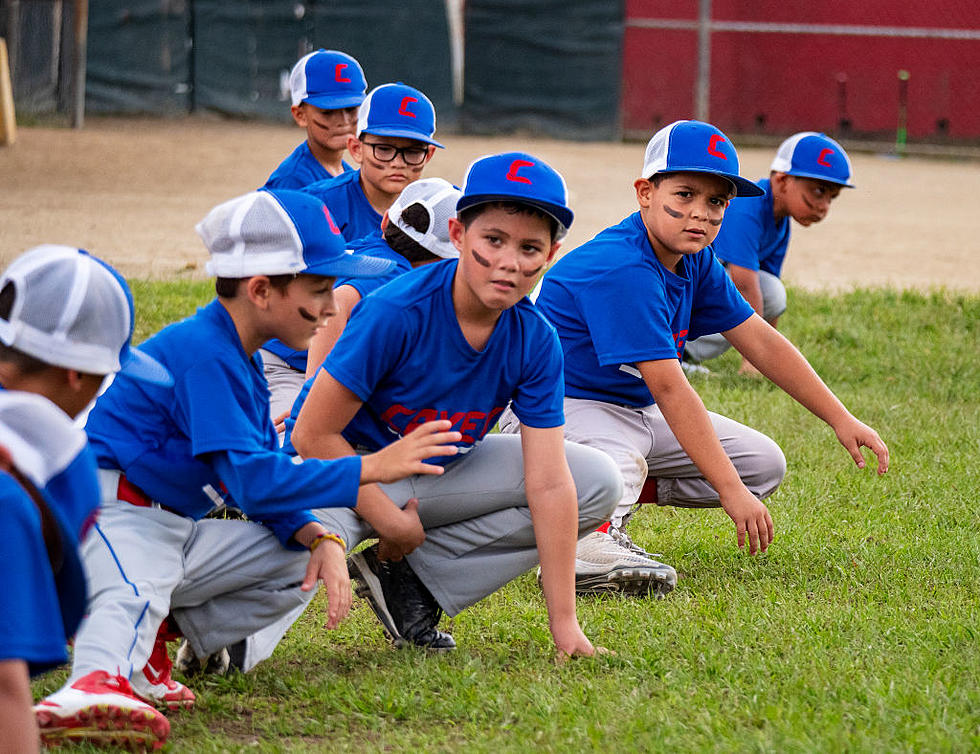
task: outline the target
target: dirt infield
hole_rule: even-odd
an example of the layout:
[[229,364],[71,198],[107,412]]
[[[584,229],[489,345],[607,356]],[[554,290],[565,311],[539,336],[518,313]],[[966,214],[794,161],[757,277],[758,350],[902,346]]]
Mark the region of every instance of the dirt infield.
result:
[[[208,118],[172,120],[90,119],[83,131],[41,127],[20,128],[16,145],[0,150],[0,263],[6,265],[16,254],[37,243],[52,242],[83,246],[117,264],[126,275],[144,278],[204,275],[205,252],[192,227],[215,204],[260,185],[276,165],[303,137],[296,127]],[[856,190],[843,193],[826,221],[808,229],[796,227],[785,269],[787,283],[810,289],[839,290],[859,287],[936,288],[980,292],[980,244],[969,207],[980,194],[980,164],[859,154],[853,156]],[[572,143],[515,136],[494,138],[439,135],[448,148],[438,153],[425,173],[460,183],[467,164],[478,155],[518,148],[541,156],[566,175],[576,220],[564,247],[569,250],[635,209],[631,183],[640,170],[643,152],[642,144]],[[742,173],[755,179],[766,174],[773,150],[742,149]]]

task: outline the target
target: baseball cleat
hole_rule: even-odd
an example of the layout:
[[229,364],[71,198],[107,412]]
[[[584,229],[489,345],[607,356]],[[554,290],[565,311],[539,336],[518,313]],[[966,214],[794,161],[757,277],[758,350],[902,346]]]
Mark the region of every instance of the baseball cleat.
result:
[[170,724],[166,717],[153,707],[135,696],[128,681],[120,676],[112,676],[104,671],[94,671],[47,697],[33,707],[42,742],[46,746],[83,742],[98,746],[109,746],[140,750],[161,749],[170,731]]
[[185,676],[191,676],[204,673],[208,674],[227,675],[231,664],[228,648],[224,648],[202,658],[197,657],[187,640],[183,639],[179,647],[175,658],[174,667]]
[[677,574],[671,566],[656,561],[629,539],[624,532],[616,529],[616,534],[595,531],[580,540],[576,548],[575,575],[576,593],[582,595],[619,593],[632,596],[651,596],[662,598],[676,586]]
[[188,687],[172,678],[173,665],[167,652],[166,640],[160,632],[156,640],[153,651],[143,670],[132,678],[131,686],[135,694],[143,700],[160,708],[175,710],[192,708],[195,702],[195,695]]
[[349,576],[358,582],[355,592],[358,596],[366,599],[381,623],[385,634],[397,648],[415,646],[438,652],[452,651],[457,646],[452,636],[435,628],[443,612],[438,604],[404,558],[400,561],[380,561],[377,556],[376,545],[350,556],[348,560]]

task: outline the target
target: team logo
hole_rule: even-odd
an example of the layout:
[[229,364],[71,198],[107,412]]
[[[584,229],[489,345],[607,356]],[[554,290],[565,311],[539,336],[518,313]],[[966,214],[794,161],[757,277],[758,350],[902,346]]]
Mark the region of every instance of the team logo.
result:
[[817,159],[817,164],[827,167],[834,167],[827,160],[827,158],[836,153],[834,150],[829,148],[825,148],[821,150],[821,151]]
[[727,160],[727,156],[722,152],[718,150],[718,145],[726,143],[725,138],[719,134],[713,134],[710,138],[708,147],[707,148],[708,153],[723,160]]
[[400,115],[413,118],[418,117],[407,108],[410,103],[417,103],[419,99],[409,96],[405,96],[401,101],[398,111]]
[[343,75],[344,72],[349,65],[345,63],[339,63],[335,65],[335,81],[339,83],[351,83],[351,79]]
[[322,205],[322,209],[329,226],[333,233],[339,235],[341,234],[340,230],[333,219],[326,205]]
[[511,164],[506,175],[506,179],[513,182],[528,184],[532,184],[531,180],[525,176],[518,175],[519,170],[524,167],[532,167],[535,163],[527,160],[519,159],[515,159]]

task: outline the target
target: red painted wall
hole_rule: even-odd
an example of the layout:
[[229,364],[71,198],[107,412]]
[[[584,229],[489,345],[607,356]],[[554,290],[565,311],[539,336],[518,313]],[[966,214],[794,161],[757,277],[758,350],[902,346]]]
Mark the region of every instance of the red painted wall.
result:
[[[918,39],[888,37],[713,31],[711,50],[710,119],[722,128],[740,132],[783,134],[810,128],[838,134],[842,117],[849,120],[852,135],[894,137],[899,114],[899,69],[908,70],[908,138],[926,140],[980,140],[980,40]],[[629,130],[650,131],[673,120],[694,116],[697,67],[697,31],[631,28],[628,21],[639,18],[697,20],[697,0],[627,0],[623,80],[623,126]],[[735,0],[713,0],[713,21],[825,24],[980,30],[980,15],[974,0],[938,0],[925,6],[898,5],[891,0],[866,0],[862,3],[826,2],[820,5],[806,0],[746,3]]]

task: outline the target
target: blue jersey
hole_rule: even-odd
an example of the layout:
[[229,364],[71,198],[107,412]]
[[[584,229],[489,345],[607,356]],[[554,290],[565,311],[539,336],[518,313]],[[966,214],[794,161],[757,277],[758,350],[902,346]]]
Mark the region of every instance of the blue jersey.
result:
[[[335,281],[334,288],[344,285],[349,285],[357,290],[362,298],[381,286],[412,269],[410,262],[403,256],[391,248],[384,239],[380,229],[348,245],[350,250],[357,254],[362,254],[393,261],[396,265],[383,275],[371,278],[339,278]],[[277,339],[264,343],[262,347],[278,356],[289,364],[292,368],[305,373],[307,368],[308,358],[308,350],[299,351],[290,348]]]
[[[309,147],[308,142],[304,141],[282,162],[270,176],[262,188],[291,189],[297,190],[316,182],[329,179],[333,177],[315,157]],[[343,173],[354,170],[346,161],[342,161]]]
[[349,242],[359,239],[379,229],[383,217],[370,204],[360,184],[360,169],[308,185],[303,190],[317,197],[327,206],[343,237]]
[[0,550],[0,568],[5,575],[4,588],[0,592],[0,660],[22,660],[27,662],[30,674],[35,675],[67,661],[66,644],[77,628],[86,608],[87,596],[84,571],[77,553],[78,543],[93,520],[100,500],[93,452],[86,445],[41,491],[58,525],[64,559],[61,571],[56,577],[52,571],[44,541],[38,508],[19,483],[6,473],[0,471],[0,522],[4,529],[4,543]]
[[642,361],[681,358],[686,340],[733,328],[752,315],[753,310],[739,293],[709,248],[681,258],[677,274],[666,269],[655,256],[639,213],[635,213],[560,259],[544,276],[536,305],[556,328],[564,351],[566,396],[591,399],[638,407],[651,405],[654,401],[635,364]]
[[[461,432],[460,453],[467,453],[490,431],[509,402],[522,423],[537,428],[558,427],[564,423],[561,348],[553,328],[526,298],[502,313],[486,346],[478,352],[463,337],[452,302],[452,286],[458,260],[447,260],[413,270],[371,294],[358,304],[346,329],[322,367],[365,402],[343,432],[350,444],[377,451],[426,421],[449,418],[453,430]],[[312,380],[304,388],[292,411],[297,416]],[[460,455],[429,459],[445,466]]]
[[778,221],[774,220],[772,188],[769,179],[762,179],[756,183],[766,193],[761,197],[735,197],[726,210],[722,226],[712,246],[717,257],[724,262],[738,265],[751,270],[762,270],[779,278],[790,239],[790,217],[784,217]]
[[328,462],[316,460],[298,465],[278,448],[277,436],[270,418],[269,395],[259,357],[246,355],[231,317],[217,299],[191,317],[166,328],[140,346],[172,372],[174,384],[170,389],[137,382],[120,374],[98,400],[86,426],[100,468],[117,469],[155,501],[195,520],[207,514],[220,498],[271,528],[285,546],[299,547],[289,539],[303,525],[314,520],[311,508],[355,506],[360,474],[359,458]]

